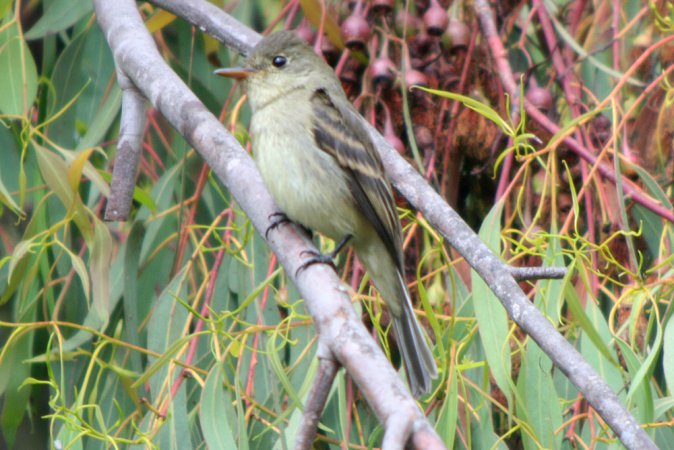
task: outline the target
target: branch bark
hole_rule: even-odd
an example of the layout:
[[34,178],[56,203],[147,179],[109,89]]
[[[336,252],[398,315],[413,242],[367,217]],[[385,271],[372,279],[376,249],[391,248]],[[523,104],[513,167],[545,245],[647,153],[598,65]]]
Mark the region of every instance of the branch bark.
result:
[[325,407],[331,387],[337,373],[339,367],[330,355],[329,357],[319,357],[319,367],[306,403],[301,425],[295,445],[295,450],[311,450],[315,438],[320,417]]
[[122,103],[122,113],[120,133],[117,145],[117,155],[113,170],[110,193],[106,207],[104,219],[110,221],[121,221],[126,220],[130,211],[137,172],[139,166],[142,147],[142,141],[146,120],[146,100],[124,73],[117,70],[117,80],[123,92]]

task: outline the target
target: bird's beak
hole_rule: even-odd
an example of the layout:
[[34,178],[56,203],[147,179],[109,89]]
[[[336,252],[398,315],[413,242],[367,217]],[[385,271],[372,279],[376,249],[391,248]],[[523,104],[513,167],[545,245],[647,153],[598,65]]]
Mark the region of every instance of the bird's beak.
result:
[[244,80],[250,75],[256,72],[258,70],[251,68],[247,68],[236,67],[232,68],[221,68],[214,71],[214,74],[219,75],[224,77],[233,78],[239,80]]

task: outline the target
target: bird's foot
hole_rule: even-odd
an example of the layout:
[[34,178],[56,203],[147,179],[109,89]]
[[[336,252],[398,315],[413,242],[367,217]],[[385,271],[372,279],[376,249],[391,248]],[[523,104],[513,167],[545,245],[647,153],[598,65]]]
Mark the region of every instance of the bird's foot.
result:
[[276,212],[269,215],[268,218],[271,222],[271,223],[268,227],[265,232],[265,239],[268,240],[268,236],[271,231],[275,229],[279,226],[286,223],[290,223],[291,221],[284,212]]
[[306,261],[296,270],[295,277],[298,277],[300,273],[309,267],[315,264],[325,264],[330,266],[336,270],[336,267],[333,260],[333,253],[325,254],[316,251],[308,250],[300,252],[300,256],[309,256],[309,259]]
[[295,274],[296,277],[304,270],[310,266],[316,264],[325,264],[329,265],[336,270],[334,260],[339,253],[353,236],[351,235],[346,235],[337,245],[332,252],[324,254],[313,250],[302,251],[300,256],[304,256],[306,255],[310,256],[308,260],[303,263],[297,270]]

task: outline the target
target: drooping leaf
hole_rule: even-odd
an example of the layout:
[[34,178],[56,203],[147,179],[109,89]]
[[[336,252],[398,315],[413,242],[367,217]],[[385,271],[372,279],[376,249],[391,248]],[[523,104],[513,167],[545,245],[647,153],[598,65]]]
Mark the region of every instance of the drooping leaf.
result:
[[553,368],[551,360],[542,351],[537,345],[532,342],[527,345],[518,380],[517,387],[521,399],[517,402],[522,416],[526,418],[528,432],[523,432],[522,436],[525,449],[552,448],[561,448],[563,438],[563,434],[558,431],[563,422],[562,407],[551,376]]
[[[479,326],[478,330],[483,350],[491,371],[497,384],[510,404],[512,400],[512,390],[510,348],[508,336],[508,318],[505,310],[489,287],[473,270],[471,276],[473,287],[472,298],[475,305],[475,315]],[[503,209],[503,202],[494,206],[481,225],[479,236],[495,254],[500,255],[500,237],[501,227],[500,223]]]
[[[99,121],[110,122],[110,111],[114,111],[115,100],[109,103],[107,99],[119,96],[119,89],[115,87],[111,89],[115,69],[109,47],[99,27],[92,24],[73,39],[60,55],[55,65],[52,77],[53,89],[49,90],[49,104],[54,108],[48,111],[51,121],[48,127],[49,137],[63,147],[70,149],[78,148],[93,126],[100,128]],[[100,136],[100,130],[96,134]]]
[[26,39],[30,40],[42,38],[48,35],[57,33],[70,27],[87,14],[91,14],[93,10],[93,2],[86,0],[53,0],[46,3],[44,13],[26,34]]
[[36,98],[38,85],[38,77],[36,65],[32,55],[22,36],[16,23],[7,24],[5,20],[2,24],[8,26],[0,27],[0,113],[9,115],[26,117]]
[[670,394],[674,392],[674,320],[671,316],[665,326],[663,349],[663,369],[667,387]]
[[230,424],[235,423],[232,417],[236,414],[233,408],[231,399],[223,387],[222,370],[217,362],[210,370],[201,394],[201,398],[199,412],[199,421],[201,430],[208,448],[217,449],[233,449],[237,447]]

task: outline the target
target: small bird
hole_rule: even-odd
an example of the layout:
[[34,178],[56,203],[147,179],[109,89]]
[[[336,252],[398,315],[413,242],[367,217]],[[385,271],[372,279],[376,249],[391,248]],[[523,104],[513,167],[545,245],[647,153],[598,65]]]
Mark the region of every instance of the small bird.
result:
[[432,378],[437,377],[437,368],[424,334],[415,316],[405,280],[402,247],[402,233],[390,184],[386,177],[381,160],[358,113],[349,101],[332,69],[302,40],[291,31],[280,31],[263,38],[244,61],[243,67],[215,70],[218,75],[243,80],[252,112],[250,128],[255,159],[265,184],[282,212],[288,219],[339,242],[338,249],[348,241],[370,275],[391,313],[393,327],[406,370],[409,385],[415,397],[430,392]]

